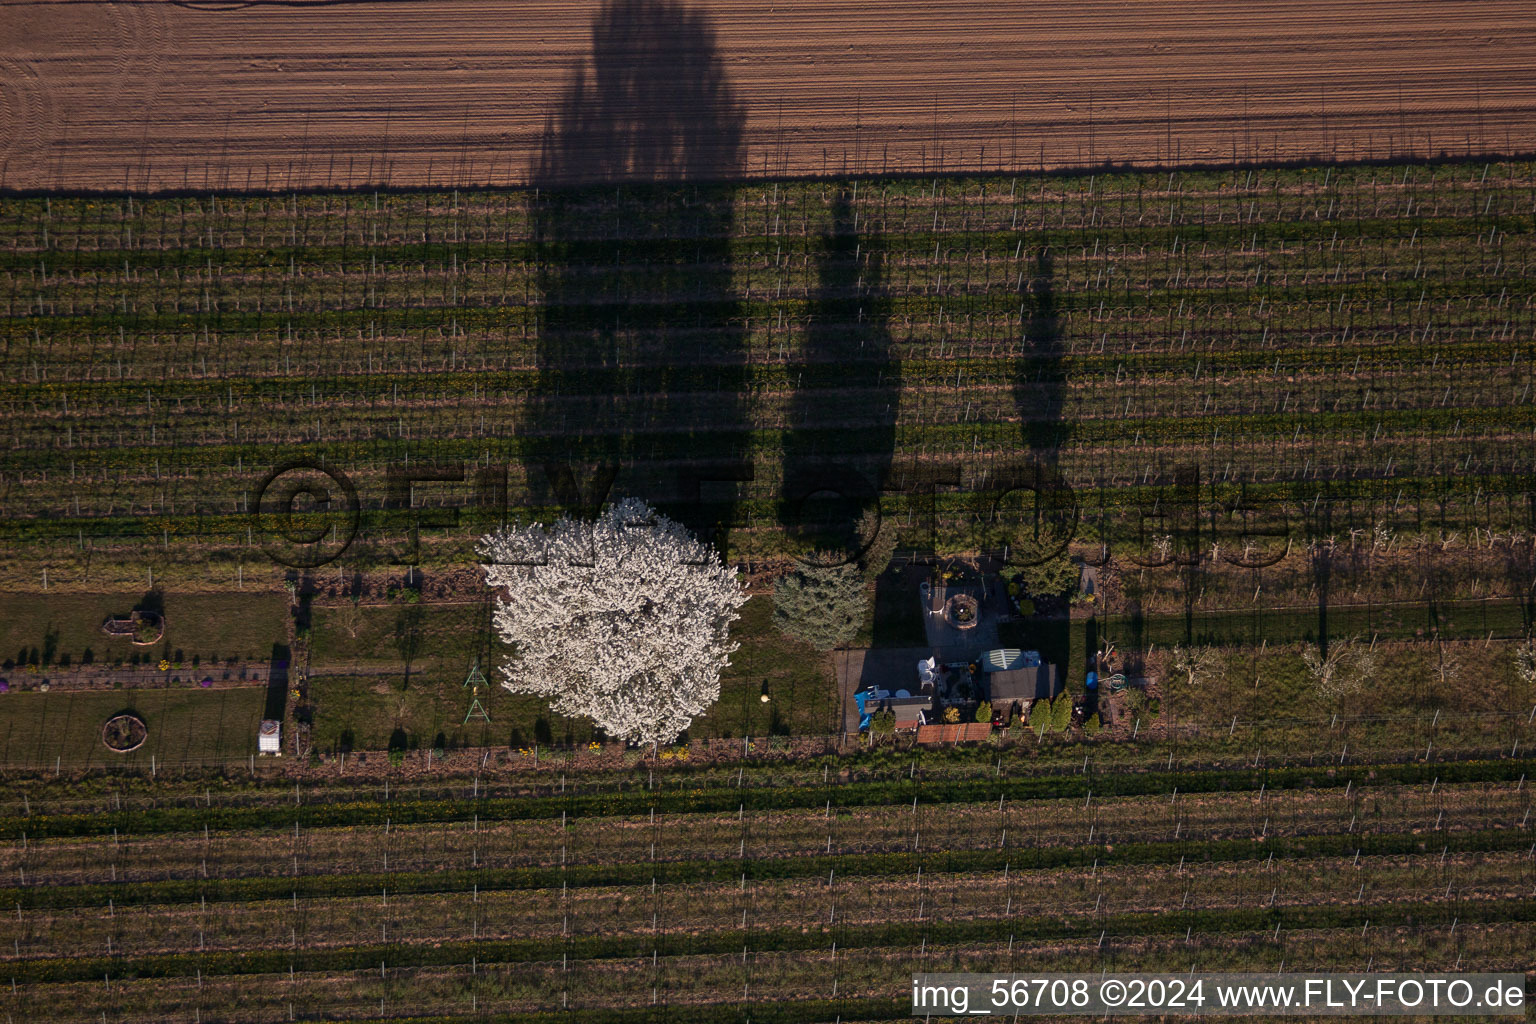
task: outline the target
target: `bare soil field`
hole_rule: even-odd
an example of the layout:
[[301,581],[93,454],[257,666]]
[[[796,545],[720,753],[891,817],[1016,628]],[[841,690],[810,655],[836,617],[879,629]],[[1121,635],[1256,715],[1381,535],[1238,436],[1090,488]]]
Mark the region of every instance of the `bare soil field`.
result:
[[216,189],[497,184],[635,178],[1064,168],[1125,161],[1145,165],[1533,151],[1536,138],[1536,20],[1524,0],[1280,0],[1084,3],[1031,0],[778,0],[774,2],[639,0],[393,0],[255,0],[246,3],[61,0],[5,0],[0,5],[0,187],[12,189]]

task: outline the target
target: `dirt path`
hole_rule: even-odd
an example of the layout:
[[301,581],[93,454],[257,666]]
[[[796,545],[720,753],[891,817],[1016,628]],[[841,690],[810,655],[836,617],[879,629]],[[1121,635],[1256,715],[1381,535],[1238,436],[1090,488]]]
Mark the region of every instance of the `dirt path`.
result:
[[[1536,150],[1536,20],[1525,0],[1278,0],[1088,3],[1035,0],[699,0],[690,46],[714,60],[745,112],[738,159],[750,174],[1055,168],[1107,161],[1161,162]],[[591,54],[595,18],[625,36],[636,17],[663,28],[677,13],[668,0],[626,0],[603,11],[595,0],[408,0],[327,4],[56,0],[0,0],[0,185],[13,188],[244,188],[383,183],[401,185],[525,182],[553,113],[573,96],[572,73],[585,65],[584,84],[618,79]],[[699,89],[666,89],[690,64],[665,47],[640,59],[638,92],[608,97],[609,111],[662,132],[698,117]]]

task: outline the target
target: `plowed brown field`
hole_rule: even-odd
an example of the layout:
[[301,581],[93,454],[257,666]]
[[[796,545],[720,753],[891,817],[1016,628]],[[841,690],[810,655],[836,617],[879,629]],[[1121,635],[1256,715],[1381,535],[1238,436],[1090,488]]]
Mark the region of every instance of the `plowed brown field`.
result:
[[[851,172],[1026,169],[1124,161],[1146,164],[1536,150],[1536,10],[1528,0],[1223,0],[1217,2],[986,0],[695,0],[694,19],[670,33],[671,0],[392,0],[257,0],[253,2],[5,0],[0,5],[0,185],[11,188],[219,188],[527,182],[550,126],[595,109],[610,120],[684,131],[706,90],[674,86],[692,73],[689,53],[719,70],[745,112],[734,162],[752,175]],[[615,37],[636,38],[639,23],[654,37],[621,53],[619,76],[594,51],[594,28],[605,20]],[[633,92],[569,100],[576,73],[584,82],[639,81]],[[611,177],[609,163],[586,173],[578,144],[558,164],[561,177]],[[614,127],[589,143],[593,151],[608,148]]]

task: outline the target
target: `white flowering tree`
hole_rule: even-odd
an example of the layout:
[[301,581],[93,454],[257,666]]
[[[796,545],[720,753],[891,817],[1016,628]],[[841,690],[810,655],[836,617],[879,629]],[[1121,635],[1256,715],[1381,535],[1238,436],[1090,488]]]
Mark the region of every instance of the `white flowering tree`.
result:
[[559,714],[589,717],[610,736],[653,746],[673,740],[720,696],[720,674],[737,645],[728,641],[729,628],[747,597],[736,576],[683,526],[655,512],[642,500],[630,498],[609,505],[594,521],[562,518],[550,526],[511,527],[483,537],[478,547],[488,584],[499,590],[493,620],[500,635],[516,650],[499,668],[504,689],[546,697]]

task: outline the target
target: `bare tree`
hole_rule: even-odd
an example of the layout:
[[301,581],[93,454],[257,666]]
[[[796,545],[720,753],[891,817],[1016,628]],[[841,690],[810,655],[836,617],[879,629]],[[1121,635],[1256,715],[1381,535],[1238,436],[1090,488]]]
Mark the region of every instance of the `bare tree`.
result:
[[349,637],[355,639],[358,635],[364,620],[358,601],[354,598],[344,604],[338,609],[337,620],[342,628],[346,630]]
[[1207,679],[1220,665],[1220,652],[1210,645],[1176,645],[1171,649],[1168,665],[1170,673],[1182,675],[1184,687],[1191,692]]
[[1330,643],[1325,653],[1317,647],[1309,645],[1302,649],[1301,656],[1318,689],[1319,694],[1331,700],[1340,699],[1357,693],[1365,680],[1375,671],[1376,661],[1374,646],[1362,644],[1358,636]]
[[1449,686],[1458,680],[1465,663],[1465,652],[1448,644],[1437,635],[1435,643],[1435,668],[1439,679],[1440,687],[1438,693],[1443,696],[1447,694]]

